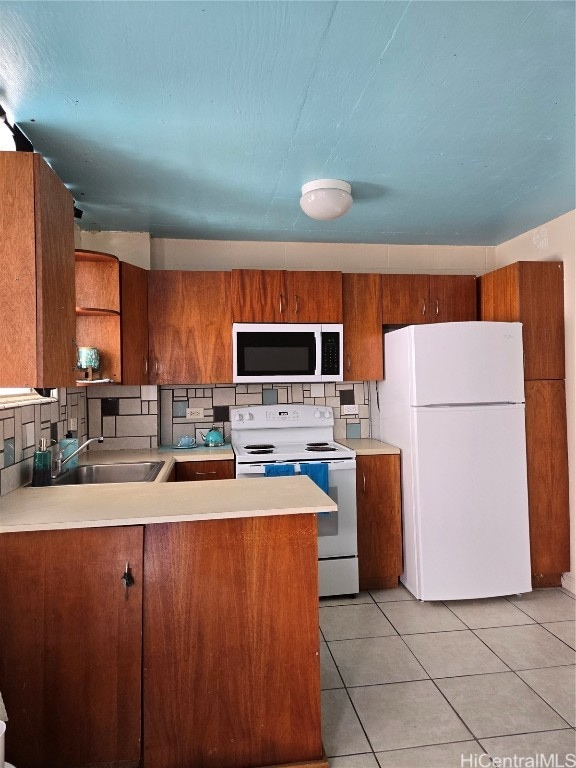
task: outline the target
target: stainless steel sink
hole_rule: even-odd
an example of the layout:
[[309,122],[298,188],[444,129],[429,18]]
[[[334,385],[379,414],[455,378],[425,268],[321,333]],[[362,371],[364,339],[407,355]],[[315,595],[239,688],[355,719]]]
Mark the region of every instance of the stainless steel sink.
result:
[[65,472],[57,478],[51,481],[52,486],[84,484],[123,483],[136,482],[152,482],[158,475],[165,461],[149,461],[147,462],[137,462],[105,464],[80,465]]

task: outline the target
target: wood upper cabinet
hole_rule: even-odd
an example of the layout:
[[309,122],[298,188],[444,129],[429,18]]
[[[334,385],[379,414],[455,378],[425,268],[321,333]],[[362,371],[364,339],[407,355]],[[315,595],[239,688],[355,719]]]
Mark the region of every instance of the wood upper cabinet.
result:
[[148,282],[146,270],[125,262],[120,262],[121,313],[122,384],[127,385],[140,385],[147,384],[149,368],[148,357]]
[[143,767],[148,768],[245,768],[249,766],[284,766],[290,764],[323,766],[320,721],[320,690],[318,616],[317,529],[315,516],[303,514],[153,525],[147,527],[145,542]]
[[148,300],[147,271],[119,260],[112,254],[94,251],[77,249],[75,253],[76,265],[76,338],[79,346],[92,346],[98,348],[100,355],[100,369],[96,378],[109,378],[118,383],[134,385],[148,384]]
[[439,322],[477,320],[476,281],[475,276],[459,275],[396,275],[382,274],[382,306],[383,324],[388,325],[406,325]]
[[549,586],[560,583],[561,574],[570,570],[570,554],[569,550],[570,532],[568,485],[567,433],[565,389],[564,381],[549,380],[545,381],[529,381],[525,382],[527,458],[531,561],[534,586]]
[[523,323],[524,363],[525,380],[562,379],[565,375],[563,271],[563,264],[559,262],[543,262],[533,261],[515,263],[481,276],[479,280],[480,288],[480,319],[491,321],[519,321]]
[[400,455],[357,455],[357,517],[359,574],[360,590],[364,590],[396,587],[403,568],[402,561]]
[[156,270],[148,272],[150,384],[204,383],[226,383],[232,379],[232,338],[230,296],[230,272],[206,272]]
[[178,462],[175,465],[175,478],[177,482],[184,481],[197,481],[223,479],[234,479],[234,460],[208,460],[206,461],[200,461]]
[[343,273],[342,278],[344,337],[344,379],[354,381],[381,380],[383,375],[382,319],[381,274],[357,274]]
[[342,323],[342,276],[341,272],[321,271],[245,270],[232,270],[232,322],[305,322]]
[[3,276],[0,282],[0,387],[53,387],[74,385],[76,356],[75,346],[74,232],[73,203],[72,196],[40,155],[26,152],[0,152],[0,268]]
[[[142,581],[143,528],[139,526],[0,534],[0,688],[10,719],[6,740],[6,760],[27,768],[77,768],[81,766],[135,768],[140,765]],[[127,561],[135,582],[126,598],[122,577]]]

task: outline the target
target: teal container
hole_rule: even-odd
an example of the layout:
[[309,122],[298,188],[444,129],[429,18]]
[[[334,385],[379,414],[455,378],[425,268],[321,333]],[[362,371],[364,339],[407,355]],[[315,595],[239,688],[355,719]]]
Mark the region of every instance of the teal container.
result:
[[[61,439],[59,442],[59,446],[62,456],[62,460],[64,460],[78,449],[78,439],[72,437],[72,433],[68,432],[65,438]],[[78,456],[76,456],[65,464],[66,469],[71,469],[78,466]]]
[[48,446],[48,442],[46,438],[41,438],[39,442],[39,448],[34,452],[33,463],[32,487],[41,487],[50,485],[51,480],[52,460],[52,453]]

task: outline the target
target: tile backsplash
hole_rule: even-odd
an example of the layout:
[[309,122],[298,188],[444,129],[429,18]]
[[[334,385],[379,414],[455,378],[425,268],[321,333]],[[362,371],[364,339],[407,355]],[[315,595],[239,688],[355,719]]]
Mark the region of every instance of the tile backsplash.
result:
[[[369,391],[367,382],[347,382],[343,383],[241,384],[198,386],[160,386],[160,441],[162,445],[175,444],[182,435],[192,435],[201,443],[201,431],[205,432],[213,423],[224,430],[228,439],[230,431],[230,407],[235,406],[300,403],[314,405],[325,405],[333,407],[335,420],[334,432],[335,438],[370,437],[369,406]],[[185,419],[186,408],[204,408],[204,418],[193,422]],[[341,405],[358,405],[358,416],[344,416],[341,412]]]
[[[58,390],[59,402],[0,410],[0,496],[31,481],[33,453],[40,437],[60,440],[69,428],[71,418],[78,419],[78,441],[103,435],[105,440],[97,450],[148,448],[175,444],[182,435],[192,435],[201,443],[201,435],[214,423],[230,437],[230,406],[300,403],[333,407],[335,419],[334,434],[336,439],[370,436],[369,404],[369,387],[367,382],[344,382],[339,383],[245,384],[154,386],[95,385],[90,387]],[[185,418],[186,408],[204,408],[204,418],[190,421]],[[358,405],[358,415],[342,415],[341,408],[345,405]]]
[[58,402],[33,404],[0,410],[0,497],[31,481],[33,455],[40,438],[44,437],[57,441],[64,437],[70,426],[70,419],[77,419],[78,428],[77,432],[80,443],[86,439],[87,431],[86,388],[58,389]]

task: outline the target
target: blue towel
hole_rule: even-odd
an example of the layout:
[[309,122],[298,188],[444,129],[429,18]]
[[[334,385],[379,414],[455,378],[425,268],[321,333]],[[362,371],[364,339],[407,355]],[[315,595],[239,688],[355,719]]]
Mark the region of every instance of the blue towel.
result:
[[266,477],[275,476],[291,476],[295,474],[295,468],[293,464],[270,464],[265,466],[265,471],[264,473]]
[[328,464],[324,463],[302,463],[300,466],[300,474],[309,476],[327,495],[329,490],[328,475]]

